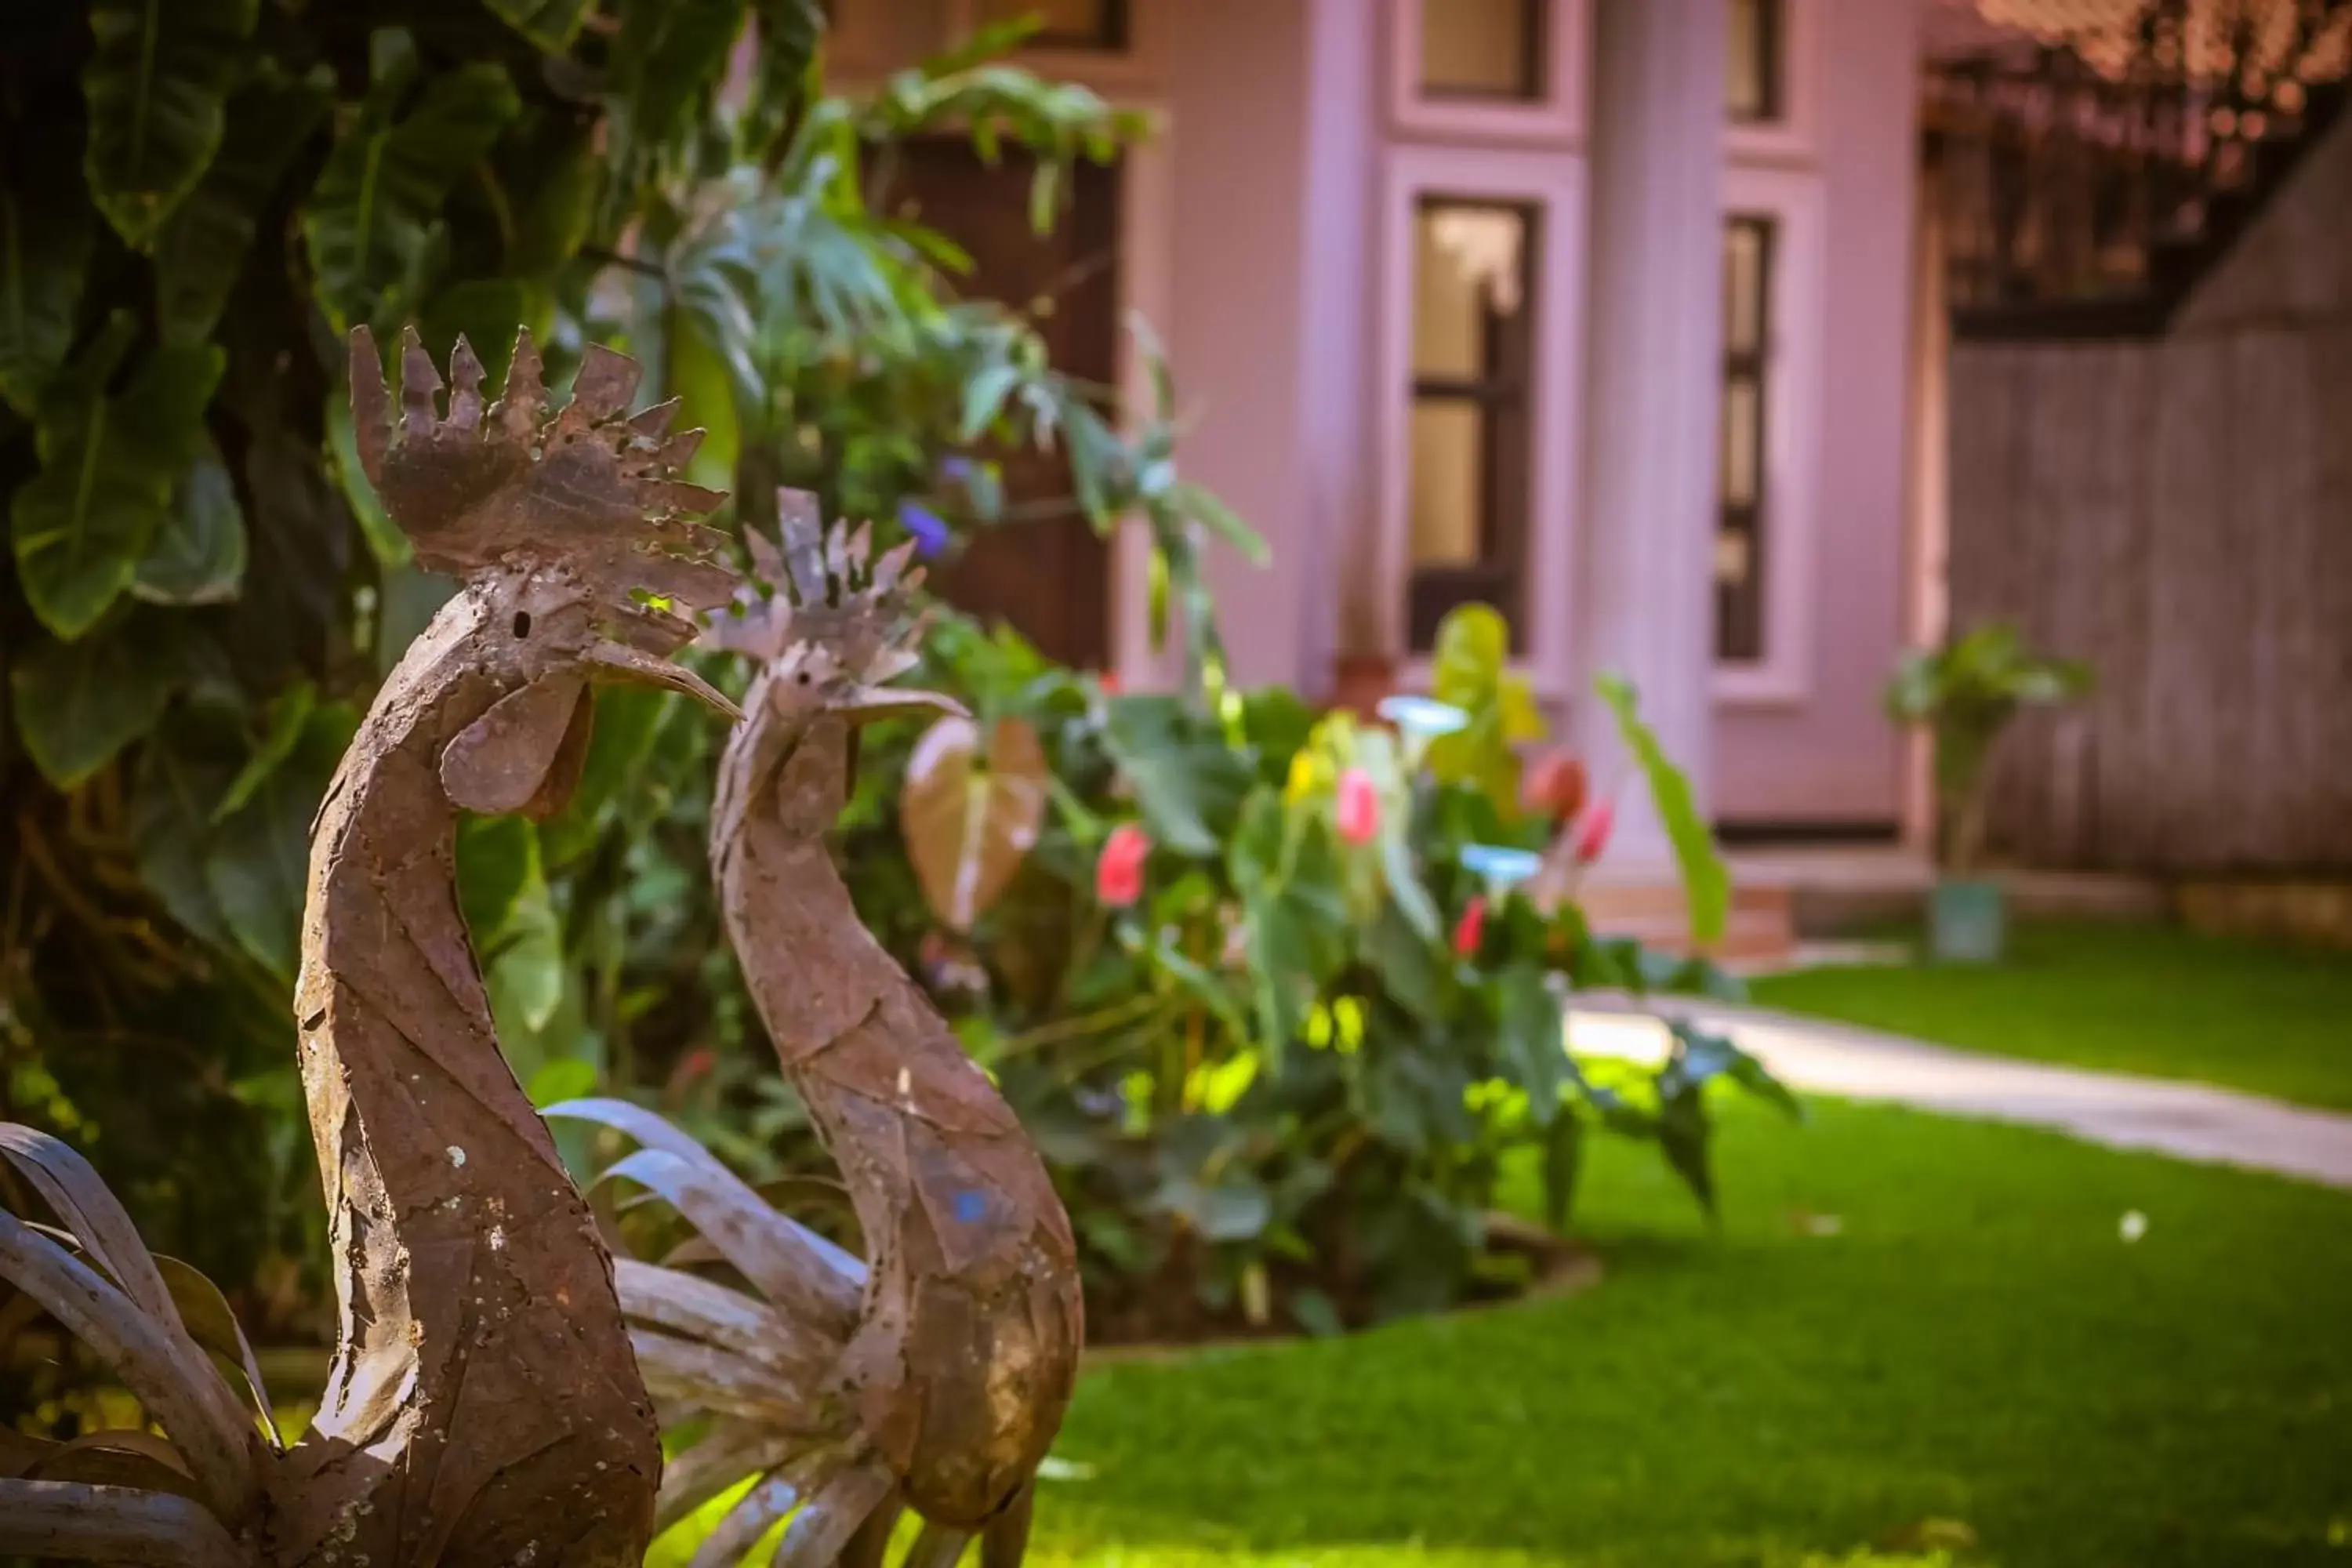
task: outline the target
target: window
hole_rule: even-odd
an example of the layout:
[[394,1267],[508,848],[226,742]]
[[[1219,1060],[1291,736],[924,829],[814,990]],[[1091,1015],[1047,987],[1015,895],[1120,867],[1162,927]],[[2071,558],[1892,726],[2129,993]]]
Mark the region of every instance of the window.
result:
[[1730,8],[1727,37],[1728,78],[1727,110],[1734,123],[1759,124],[1783,119],[1785,8],[1790,0],[1727,0]]
[[1725,268],[1727,300],[1719,474],[1719,526],[1716,550],[1717,658],[1724,663],[1754,663],[1765,657],[1766,432],[1773,324],[1770,309],[1779,226],[1769,216],[1732,216],[1727,225]]
[[1028,41],[1036,47],[1123,53],[1129,46],[1129,0],[982,0],[979,18],[990,26],[1034,16],[1041,26]]
[[1488,602],[1507,613],[1517,637],[1523,619],[1517,610],[1529,514],[1531,385],[1535,337],[1533,280],[1538,275],[1538,211],[1528,204],[1423,195],[1415,205],[1412,228],[1412,384],[1407,487],[1410,576],[1406,628],[1412,651],[1430,649],[1443,615],[1464,603]]
[[1548,89],[1545,67],[1547,0],[1412,0],[1420,6],[1420,90],[1424,97],[1533,102],[1545,99]]

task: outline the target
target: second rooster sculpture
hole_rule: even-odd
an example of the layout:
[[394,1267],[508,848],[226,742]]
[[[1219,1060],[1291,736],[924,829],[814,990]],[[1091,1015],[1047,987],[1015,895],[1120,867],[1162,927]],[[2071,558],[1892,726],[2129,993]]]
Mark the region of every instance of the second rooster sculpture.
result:
[[710,1246],[768,1299],[757,1303],[681,1270],[624,1263],[618,1285],[648,1385],[669,1411],[713,1415],[712,1432],[672,1467],[661,1504],[665,1522],[706,1501],[750,1471],[762,1477],[708,1541],[697,1563],[731,1561],[790,1512],[794,1515],[777,1561],[793,1568],[878,1563],[902,1510],[926,1523],[908,1568],[945,1568],[977,1533],[984,1568],[1011,1568],[1025,1551],[1034,1479],[1067,1407],[1084,1332],[1072,1228],[1042,1161],[1008,1106],[921,991],[863,926],[826,842],[850,789],[857,730],[879,717],[961,710],[943,697],[887,685],[918,663],[907,546],[870,563],[866,533],[823,530],[812,496],[783,493],[782,555],[754,536],[753,560],[774,596],[745,595],[709,639],[759,662],[718,781],[709,847],[723,913],[752,994],[788,1075],[840,1166],[869,1252],[863,1265],[777,1215],[690,1140],[642,1110],[605,1101],[554,1110],[617,1127],[646,1146],[606,1173],[656,1187],[698,1225]]

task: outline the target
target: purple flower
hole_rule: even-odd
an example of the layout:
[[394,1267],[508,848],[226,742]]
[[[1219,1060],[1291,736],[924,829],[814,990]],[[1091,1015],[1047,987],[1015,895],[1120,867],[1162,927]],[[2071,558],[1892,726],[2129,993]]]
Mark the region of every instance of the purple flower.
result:
[[913,500],[903,500],[899,504],[897,516],[900,524],[916,542],[919,552],[926,558],[935,558],[945,550],[950,538],[949,527],[938,514],[920,502]]
[[959,456],[950,456],[941,459],[940,466],[940,474],[949,480],[960,482],[968,479],[974,470],[974,465],[969,458]]

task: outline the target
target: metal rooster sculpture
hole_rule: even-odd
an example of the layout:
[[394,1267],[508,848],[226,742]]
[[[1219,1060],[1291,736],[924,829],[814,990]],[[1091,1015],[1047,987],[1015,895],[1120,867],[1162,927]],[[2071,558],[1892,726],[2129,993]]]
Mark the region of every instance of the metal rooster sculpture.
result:
[[636,1568],[650,1536],[660,1459],[653,1407],[635,1366],[605,1247],[549,1135],[504,1062],[455,891],[454,840],[460,812],[547,814],[571,793],[586,753],[593,680],[623,679],[689,692],[732,714],[727,700],[668,659],[738,585],[716,548],[722,537],[686,521],[722,498],[670,479],[698,437],[665,436],[669,407],[626,418],[637,366],[600,348],[588,350],[568,405],[550,418],[536,351],[520,337],[499,403],[485,408],[480,364],[461,338],[452,357],[450,395],[412,331],[404,343],[398,429],[373,342],[363,328],[352,340],[353,415],[362,464],[423,564],[465,580],[383,684],[315,821],[297,1005],[302,1076],[327,1197],[341,1326],[322,1409],[300,1445],[281,1455],[214,1373],[112,1200],[45,1145],[11,1149],[90,1260],[0,1215],[0,1272],[108,1357],[171,1438],[128,1490],[36,1480],[0,1481],[0,1550],[78,1560],[404,1568]]
[[986,1568],[1012,1568],[1026,1547],[1034,1479],[1066,1409],[1084,1334],[1072,1229],[1042,1162],[1006,1103],[918,987],[862,926],[826,842],[848,794],[858,726],[892,713],[961,710],[945,698],[885,684],[917,664],[907,546],[869,565],[866,533],[824,532],[812,497],[784,492],[782,556],[753,536],[754,564],[777,588],[772,599],[748,595],[716,624],[710,640],[761,663],[719,774],[710,850],[723,912],[752,994],[791,1079],[839,1164],[870,1255],[862,1266],[771,1210],[688,1138],[644,1112],[604,1101],[555,1110],[614,1125],[647,1146],[608,1172],[658,1187],[767,1300],[760,1302],[692,1276],[624,1263],[621,1287],[649,1384],[668,1406],[716,1415],[712,1434],[675,1465],[662,1494],[663,1521],[681,1517],[750,1472],[762,1477],[707,1542],[698,1565],[732,1563],[798,1504],[777,1562],[788,1568],[878,1563],[902,1510],[925,1521],[908,1568],[946,1568],[977,1533]]

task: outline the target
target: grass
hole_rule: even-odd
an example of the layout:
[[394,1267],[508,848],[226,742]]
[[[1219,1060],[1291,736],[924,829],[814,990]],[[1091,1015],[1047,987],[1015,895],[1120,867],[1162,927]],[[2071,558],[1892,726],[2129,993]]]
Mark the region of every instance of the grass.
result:
[[1751,987],[1759,1003],[1974,1049],[2085,1068],[2200,1080],[2324,1108],[2352,1110],[2352,956],[2200,936],[2178,928],[2131,923],[2028,924],[2016,932],[2010,962],[1983,969],[1927,964],[1819,969],[1761,979]]
[[[1581,1296],[1395,1327],[1349,1340],[1266,1346],[1098,1369],[1085,1379],[1057,1453],[1087,1473],[1045,1484],[1034,1562],[1160,1568],[1348,1563],[1381,1568],[1613,1568],[1965,1563],[2015,1568],[2352,1563],[2352,1197],[2269,1178],[2095,1149],[2050,1134],[1828,1102],[1801,1129],[1759,1110],[1727,1105],[1720,1152],[1727,1212],[1711,1233],[1646,1150],[1597,1146],[1581,1210],[1610,1273]],[[2125,1213],[2147,1216],[2142,1240],[2121,1239]]]

